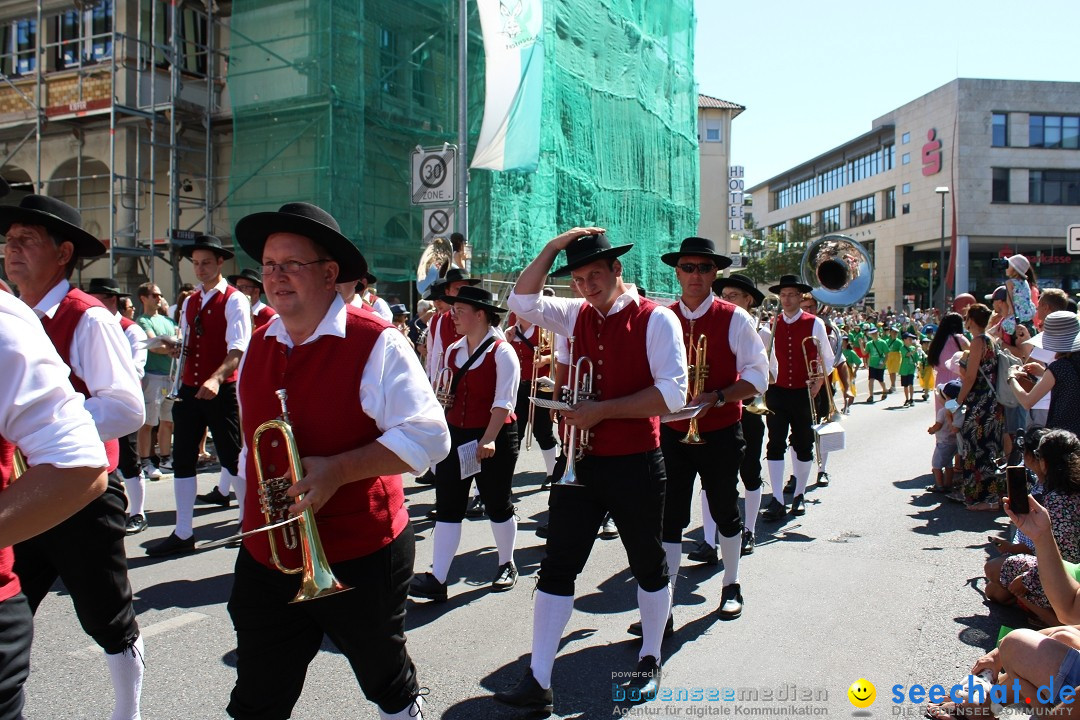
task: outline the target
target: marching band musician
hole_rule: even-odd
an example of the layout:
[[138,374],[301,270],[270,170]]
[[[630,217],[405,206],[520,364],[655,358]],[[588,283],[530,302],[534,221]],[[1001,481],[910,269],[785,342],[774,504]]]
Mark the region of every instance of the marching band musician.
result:
[[[511,313],[508,319],[507,339],[517,355],[521,370],[521,378],[518,390],[515,411],[517,417],[519,441],[524,442],[530,410],[530,396],[532,392],[532,381],[537,350],[541,344],[542,329]],[[549,485],[555,480],[553,476],[558,456],[558,449],[553,429],[553,423],[549,411],[542,409],[534,409],[531,431],[540,448],[546,471],[546,476],[543,486]],[[541,348],[547,352],[540,356],[540,361],[535,369],[537,377],[553,376],[554,342],[551,347]],[[536,391],[549,399],[553,394],[538,383]]]
[[[170,535],[147,549],[147,556],[158,557],[193,551],[195,543],[193,521],[195,501],[227,507],[237,474],[240,442],[236,395],[236,371],[251,334],[251,306],[246,295],[227,283],[222,274],[223,261],[235,257],[216,236],[197,236],[192,245],[181,247],[180,253],[191,260],[199,286],[184,302],[180,312],[182,336],[185,346],[181,389],[173,410],[174,430],[173,455],[176,526]],[[209,427],[221,465],[219,483],[209,494],[197,495],[197,463],[200,443]],[[243,488],[236,482],[235,487],[241,505]]]
[[272,308],[262,302],[262,296],[264,289],[262,278],[259,272],[252,268],[245,268],[238,274],[228,276],[227,280],[248,298],[251,309],[251,323],[252,331],[268,323],[277,313]]
[[[689,419],[660,425],[660,440],[667,474],[663,537],[672,597],[680,563],[682,532],[689,524],[695,474],[699,475],[718,533],[724,573],[718,616],[724,620],[733,620],[741,616],[743,601],[738,575],[744,528],[738,505],[738,478],[745,447],[741,429],[742,401],[765,391],[768,383],[768,360],[753,319],[745,310],[715,296],[711,287],[718,271],[730,266],[732,260],[717,253],[713,240],[694,237],[684,239],[678,251],[661,255],[661,261],[674,268],[682,293],[680,299],[670,306],[680,323],[691,369],[691,404],[708,404],[695,416],[701,444],[684,443],[690,429]],[[707,365],[703,388],[694,388],[694,380],[700,363]],[[695,348],[703,335],[707,346],[704,358],[697,357]],[[673,618],[669,616],[668,627],[673,629]]]
[[[576,462],[576,475],[583,486],[553,485],[550,497],[549,533],[535,597],[531,665],[515,689],[495,694],[497,701],[526,709],[550,711],[552,704],[551,671],[562,634],[572,612],[576,577],[584,567],[605,513],[610,510],[621,534],[631,570],[638,583],[638,600],[643,626],[643,643],[630,687],[644,694],[659,691],[662,636],[671,600],[661,535],[665,478],[664,461],[660,449],[658,416],[684,407],[687,385],[687,370],[680,326],[672,312],[626,288],[618,258],[633,245],[611,246],[601,227],[574,228],[549,241],[535,260],[522,272],[507,305],[521,318],[573,339],[574,365],[580,357],[594,362],[593,389],[598,399],[582,401],[563,413],[564,422],[592,435],[580,461],[568,456],[567,463]],[[569,275],[583,300],[540,296],[551,265],[565,248],[566,264],[551,275]]]
[[[132,362],[132,350],[117,320],[100,302],[68,283],[79,258],[104,255],[105,245],[83,229],[79,211],[60,201],[40,195],[26,195],[17,206],[0,206],[0,234],[6,235],[5,264],[9,276],[20,290],[22,299],[39,318],[57,352],[71,370],[71,384],[86,397],[85,406],[94,419],[112,471],[118,466],[119,439],[138,430],[145,418],[142,391]],[[112,720],[138,718],[144,668],[143,643],[134,610],[125,549],[126,501],[122,484],[111,474],[105,492],[65,522],[15,546],[15,570],[33,613],[59,576],[65,583],[83,628],[104,650],[116,697]]]
[[[328,212],[308,203],[289,203],[274,212],[259,212],[239,220],[234,233],[242,249],[262,264],[262,276],[278,317],[255,333],[240,369],[238,392],[243,421],[245,502],[244,531],[254,530],[264,523],[257,493],[256,452],[272,473],[287,468],[283,453],[265,440],[253,447],[255,429],[283,413],[275,391],[287,391],[289,415],[305,476],[288,490],[294,516],[311,507],[332,573],[353,590],[291,605],[300,580],[275,569],[266,532],[245,537],[236,561],[234,584],[228,607],[237,635],[237,678],[227,710],[234,718],[287,718],[301,693],[307,666],[317,653],[325,634],[350,661],[364,695],[379,707],[380,718],[421,718],[420,690],[403,630],[407,590],[413,576],[414,536],[404,501],[401,472],[415,472],[445,457],[450,444],[445,419],[418,362],[400,332],[374,314],[347,306],[334,289],[337,280],[353,281],[366,271],[366,261]],[[278,546],[286,564],[299,565],[299,553]]]
[[[496,592],[508,591],[516,585],[518,573],[513,557],[517,533],[517,523],[511,496],[511,487],[519,449],[518,425],[514,414],[520,377],[520,368],[517,353],[495,333],[505,308],[495,305],[490,291],[466,285],[447,300],[452,304],[451,316],[462,339],[450,344],[445,357],[454,377],[449,391],[453,397],[446,413],[451,439],[451,454],[436,466],[436,522],[434,532],[432,571],[415,576],[409,591],[411,596],[443,602],[447,599],[447,575],[459,545],[473,478],[486,508],[498,553],[498,568],[490,589]],[[480,468],[479,474],[462,477],[460,447],[475,444],[475,456]]]
[[[795,516],[805,515],[804,495],[813,459],[814,432],[812,425],[810,399],[821,390],[824,378],[819,376],[810,384],[807,364],[818,360],[823,368],[832,370],[833,355],[822,319],[802,310],[800,304],[804,295],[813,289],[793,275],[782,275],[778,284],[768,289],[779,296],[781,312],[773,323],[773,351],[776,363],[776,378],[766,391],[766,404],[773,413],[766,418],[769,438],[766,453],[769,478],[773,496],[764,513],[766,520],[782,519],[788,511],[784,501],[784,459],[790,432],[790,443],[795,453],[792,473],[797,480],[790,513]],[[808,338],[814,338],[814,342],[803,342]]]
[[[811,293],[805,293],[799,307],[804,311],[819,317],[825,325],[829,347],[833,355],[833,363],[825,368],[826,378],[821,389],[815,396],[815,410],[817,417],[823,421],[831,416],[832,409],[831,398],[835,391],[831,372],[836,370],[838,376],[846,377],[846,359],[840,349],[840,332],[829,318],[819,316],[819,303]],[[815,484],[826,488],[830,481],[827,469],[829,451],[819,447],[817,461],[818,470]],[[846,397],[846,382],[843,382],[841,389]]]
[[[13,567],[15,563],[13,544],[23,543],[80,514],[106,491],[106,455],[92,417],[85,408],[83,398],[68,381],[69,370],[53,347],[34,312],[14,296],[0,290],[0,365],[4,370],[0,388],[0,720],[21,720],[24,697],[22,687],[29,673],[33,629],[32,604],[21,588]],[[14,483],[13,455],[17,446],[30,466]],[[80,609],[87,598],[80,591]],[[14,257],[8,255],[9,271]]]

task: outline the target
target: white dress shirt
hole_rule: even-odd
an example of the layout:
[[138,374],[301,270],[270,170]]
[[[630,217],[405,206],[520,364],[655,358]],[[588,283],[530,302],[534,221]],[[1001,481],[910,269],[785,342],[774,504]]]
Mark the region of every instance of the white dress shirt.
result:
[[[674,412],[684,407],[688,384],[688,373],[681,324],[670,309],[659,306],[649,315],[646,331],[646,350],[654,385],[660,391],[669,412]],[[527,321],[566,336],[573,334],[577,319],[585,300],[543,296],[539,293],[522,295],[512,292],[507,304],[518,316]],[[606,316],[609,317],[625,308],[630,303],[638,303],[640,299],[634,287],[628,287],[626,291],[616,299]]]
[[768,366],[769,374],[768,378],[769,384],[773,383],[778,375],[778,367],[775,354],[772,350],[772,335],[770,323],[764,323],[758,330],[758,335],[762,342],[768,357]]
[[374,296],[374,300],[369,302],[374,312],[388,322],[393,322],[393,315],[387,302],[382,298],[378,296]]
[[434,316],[429,323],[429,331],[426,339],[427,349],[427,371],[430,383],[434,384],[436,376],[445,364],[441,333],[441,325],[442,321],[453,322],[448,315],[444,317],[441,313]]
[[82,467],[106,468],[108,462],[93,419],[85,408],[83,398],[68,382],[70,371],[59,356],[34,313],[22,302],[6,292],[0,292],[0,365],[3,369],[3,380],[0,384],[0,435],[17,446],[31,467],[47,463],[61,468]]
[[[823,320],[815,315],[812,332],[812,336],[817,340],[818,350],[822,363],[822,367],[827,368],[830,373],[834,365],[834,355]],[[799,309],[796,314],[790,317],[782,311],[780,315],[784,323],[793,324],[803,316],[803,310]],[[776,368],[775,353],[775,347],[769,368]]]
[[[238,350],[242,352],[246,350],[252,331],[252,313],[249,299],[241,291],[234,291],[226,300],[225,306],[226,326],[226,345],[227,351]],[[229,284],[223,277],[209,292],[199,286],[202,300],[200,307],[200,311],[215,293],[224,293]],[[187,337],[187,307],[193,295],[185,299],[180,319],[183,337]]]
[[[126,328],[121,325],[124,333],[131,346],[133,360],[136,373],[138,378],[143,378],[145,373],[145,366],[147,358],[147,350],[145,346],[145,341],[149,338],[141,326],[135,323]],[[119,324],[121,315],[117,312],[114,316]]]
[[[75,327],[69,354],[71,372],[83,380],[91,396],[85,400],[85,406],[93,418],[101,440],[109,440],[125,436],[139,429],[144,424],[145,408],[141,384],[138,379],[132,358],[132,349],[116,318],[105,307],[90,307],[81,317]],[[65,279],[52,288],[33,309],[38,317],[54,318],[59,305],[70,289],[70,283]]]
[[[471,372],[484,362],[488,354],[495,352],[496,376],[496,386],[492,410],[502,408],[513,412],[516,406],[517,392],[520,379],[520,365],[517,355],[508,342],[494,343],[484,351],[484,356],[477,359],[467,372]],[[467,361],[471,353],[468,348],[467,337],[463,337],[450,345],[447,352],[447,365],[453,359],[457,367],[462,367]],[[491,337],[499,338],[493,327],[485,336],[484,341]]]
[[[756,330],[756,322],[744,309],[736,306],[731,321],[727,341],[735,356],[735,365],[741,379],[751,383],[759,395],[767,389],[769,364],[764,345]],[[695,320],[706,314],[716,297],[711,291],[709,295],[693,312],[680,299],[677,305],[682,316],[687,320]]]
[[[438,403],[414,352],[401,332],[383,331],[377,338],[362,372],[359,397],[363,411],[374,420],[382,435],[376,440],[391,451],[416,473],[422,472],[444,458],[449,453],[450,439],[443,408]],[[347,313],[344,300],[338,294],[314,333],[303,344],[311,344],[323,335],[345,338]],[[266,336],[289,348],[294,345],[279,316],[266,325]],[[247,448],[245,444],[239,463],[240,474],[245,474]],[[248,356],[244,354],[238,372],[243,373]],[[327,392],[333,392],[333,385],[329,383]]]

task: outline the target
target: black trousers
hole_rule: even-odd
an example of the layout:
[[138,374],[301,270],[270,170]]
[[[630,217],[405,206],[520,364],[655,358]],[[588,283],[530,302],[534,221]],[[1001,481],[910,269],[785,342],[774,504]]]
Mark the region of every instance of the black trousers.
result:
[[141,470],[141,462],[137,452],[137,432],[118,438],[119,450],[119,459],[117,469],[124,478],[132,478],[137,477]]
[[23,720],[22,710],[24,703],[23,686],[28,676],[33,635],[33,619],[26,596],[20,593],[0,603],[0,720]]
[[[534,413],[532,435],[542,450],[547,450],[555,447],[556,443],[550,411],[542,408],[535,408]],[[517,430],[519,439],[524,442],[530,407],[530,381],[522,381],[519,386],[515,411],[517,418]],[[540,391],[539,395],[550,400],[551,394]]]
[[[228,607],[237,636],[237,679],[226,711],[232,718],[288,719],[302,690],[308,666],[318,652],[325,635],[348,660],[365,696],[389,714],[402,711],[419,693],[415,667],[407,651],[404,625],[407,591],[413,575],[415,540],[411,524],[389,544],[372,554],[331,565],[335,576],[353,590],[317,600],[290,604],[300,585],[299,575],[287,575],[260,564],[242,547],[236,560],[234,583]],[[334,715],[329,704],[322,715]]]
[[125,549],[126,501],[118,484],[111,475],[108,490],[73,516],[50,530],[15,546],[15,569],[33,613],[59,576],[72,599],[77,616],[84,630],[107,654],[117,654],[131,646],[139,634],[128,575]]
[[744,486],[747,491],[759,490],[763,484],[761,460],[765,428],[765,423],[762,416],[747,412],[744,407],[742,415],[741,425],[745,448],[742,462],[740,468],[740,476]]
[[798,460],[808,462],[813,460],[813,451],[814,436],[811,424],[810,398],[806,389],[788,389],[771,384],[766,393],[766,404],[774,414],[766,417],[769,437],[766,456],[768,460],[784,460],[789,438]]
[[667,565],[661,541],[666,485],[666,475],[663,455],[659,449],[628,455],[604,457],[588,456],[576,462],[576,474],[583,487],[553,484],[549,496],[549,528],[545,556],[541,561],[537,588],[545,593],[573,597],[576,578],[584,568],[604,517],[610,513],[619,531],[632,573],[643,590],[653,593],[667,584]]
[[680,442],[685,433],[661,425],[661,445],[667,477],[662,539],[666,543],[681,543],[682,532],[690,523],[695,475],[699,475],[709,503],[710,512],[722,537],[733,537],[742,533],[743,523],[738,506],[739,492],[738,487],[739,473],[745,449],[740,422],[732,426],[700,434],[705,444],[691,445]]
[[[511,489],[519,448],[516,422],[511,422],[503,425],[495,440],[495,455],[480,462],[480,474],[475,476],[478,492],[491,522],[501,523],[513,517],[514,509],[511,499]],[[462,445],[483,436],[485,428],[463,429],[450,425],[449,429],[451,438],[450,454],[436,465],[436,509],[439,522],[463,522],[468,505],[469,489],[473,478],[462,479],[457,449]]]
[[221,385],[217,396],[210,400],[201,400],[194,398],[198,388],[186,384],[181,387],[179,400],[173,406],[174,435],[173,440],[173,463],[175,477],[196,477],[199,445],[206,430],[210,430],[221,466],[236,475],[241,440],[235,382]]

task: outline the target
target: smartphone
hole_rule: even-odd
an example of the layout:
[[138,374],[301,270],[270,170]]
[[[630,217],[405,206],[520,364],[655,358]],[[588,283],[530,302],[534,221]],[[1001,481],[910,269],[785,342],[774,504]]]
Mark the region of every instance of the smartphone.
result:
[[1027,472],[1025,466],[1008,466],[1006,469],[1009,503],[1012,512],[1018,515],[1029,513],[1029,507],[1027,481]]

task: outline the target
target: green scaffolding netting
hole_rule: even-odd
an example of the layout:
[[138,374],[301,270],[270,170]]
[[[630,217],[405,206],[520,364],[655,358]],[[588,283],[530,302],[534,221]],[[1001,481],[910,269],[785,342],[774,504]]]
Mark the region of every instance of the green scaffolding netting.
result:
[[[382,280],[414,279],[422,244],[422,210],[410,204],[410,159],[413,148],[457,142],[456,2],[413,0],[406,5],[388,0],[293,0],[289,1],[235,0],[230,25],[229,93],[235,124],[228,212],[232,223],[249,212],[275,209],[287,201],[306,200],[327,208],[360,246]],[[635,242],[635,250],[623,258],[627,277],[652,290],[672,290],[675,278],[656,258],[696,230],[698,215],[698,156],[696,132],[696,91],[693,78],[693,0],[547,0],[544,4],[546,53],[540,163],[536,173],[474,171],[469,184],[469,229],[474,273],[513,273],[525,265],[549,237],[570,226],[595,223],[607,227],[614,243]],[[484,57],[476,6],[470,7],[469,72],[470,147],[475,143],[483,111]]]

